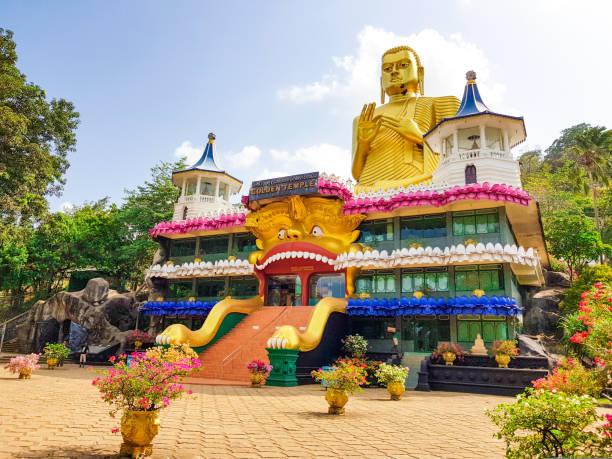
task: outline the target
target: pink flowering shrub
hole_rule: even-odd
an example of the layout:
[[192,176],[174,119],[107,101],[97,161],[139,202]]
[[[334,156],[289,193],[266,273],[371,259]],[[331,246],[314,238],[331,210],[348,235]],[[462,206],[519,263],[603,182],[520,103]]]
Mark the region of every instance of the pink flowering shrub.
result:
[[40,355],[33,353],[28,355],[21,355],[11,358],[9,362],[5,367],[7,369],[12,373],[20,373],[23,371],[33,371],[40,368],[38,364],[39,359]]
[[262,374],[266,376],[272,371],[273,367],[260,360],[256,360],[251,361],[247,366],[247,370],[248,369],[250,373],[257,374]]
[[98,388],[101,393],[101,398],[112,406],[110,413],[113,417],[119,410],[151,411],[166,407],[170,404],[171,400],[179,399],[185,392],[189,393],[181,383],[184,377],[188,375],[191,371],[201,366],[201,362],[198,358],[187,357],[170,361],[164,358],[165,352],[174,352],[172,346],[163,351],[156,353],[132,353],[129,367],[124,355],[110,361],[115,362],[112,368],[93,380],[92,384]]

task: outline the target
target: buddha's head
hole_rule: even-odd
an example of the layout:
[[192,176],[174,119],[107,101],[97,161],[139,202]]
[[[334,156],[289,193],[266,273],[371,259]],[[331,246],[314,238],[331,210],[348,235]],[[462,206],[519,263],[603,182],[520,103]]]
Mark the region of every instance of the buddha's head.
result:
[[342,211],[342,201],[332,198],[292,196],[285,200],[271,203],[258,210],[248,214],[245,225],[256,237],[256,244],[259,251],[252,253],[248,260],[252,263],[258,263],[276,254],[295,252],[305,253],[324,256],[335,259],[336,255],[348,250],[350,246],[359,236],[358,225],[365,216],[359,215],[344,215]]
[[384,102],[384,93],[390,96],[410,93],[423,95],[424,83],[424,69],[416,52],[411,48],[407,46],[398,46],[388,50],[382,55],[381,95]]

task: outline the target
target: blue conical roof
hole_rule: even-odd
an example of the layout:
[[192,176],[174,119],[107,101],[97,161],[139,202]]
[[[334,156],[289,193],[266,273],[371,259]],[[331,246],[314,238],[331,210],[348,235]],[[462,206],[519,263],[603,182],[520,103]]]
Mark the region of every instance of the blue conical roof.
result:
[[476,82],[476,73],[473,71],[468,71],[466,75],[467,80],[461,104],[455,116],[458,117],[466,116],[486,112],[491,112],[485,104],[479,92]]
[[208,133],[208,141],[200,158],[195,164],[184,169],[173,171],[173,175],[185,172],[194,171],[201,171],[222,173],[241,183],[242,181],[228,174],[217,165],[214,156],[214,144],[216,137],[214,133]]

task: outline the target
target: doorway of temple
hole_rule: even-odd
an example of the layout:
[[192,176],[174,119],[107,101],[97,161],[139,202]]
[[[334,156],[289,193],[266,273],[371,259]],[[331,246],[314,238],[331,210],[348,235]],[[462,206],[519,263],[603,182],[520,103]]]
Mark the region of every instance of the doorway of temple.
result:
[[346,282],[344,273],[324,273],[312,275],[309,280],[309,300],[308,304],[312,306],[316,305],[321,299],[326,297],[343,298],[345,297]]
[[267,285],[266,300],[265,304],[271,306],[301,306],[301,295],[302,291],[301,286],[301,278],[297,275],[276,275],[267,277]]

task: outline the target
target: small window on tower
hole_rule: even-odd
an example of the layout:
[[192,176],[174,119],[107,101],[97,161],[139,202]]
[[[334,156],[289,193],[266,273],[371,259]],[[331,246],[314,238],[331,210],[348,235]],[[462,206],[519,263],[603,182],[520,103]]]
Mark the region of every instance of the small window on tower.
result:
[[465,169],[465,182],[466,184],[477,183],[477,175],[476,166],[472,165],[468,165]]

